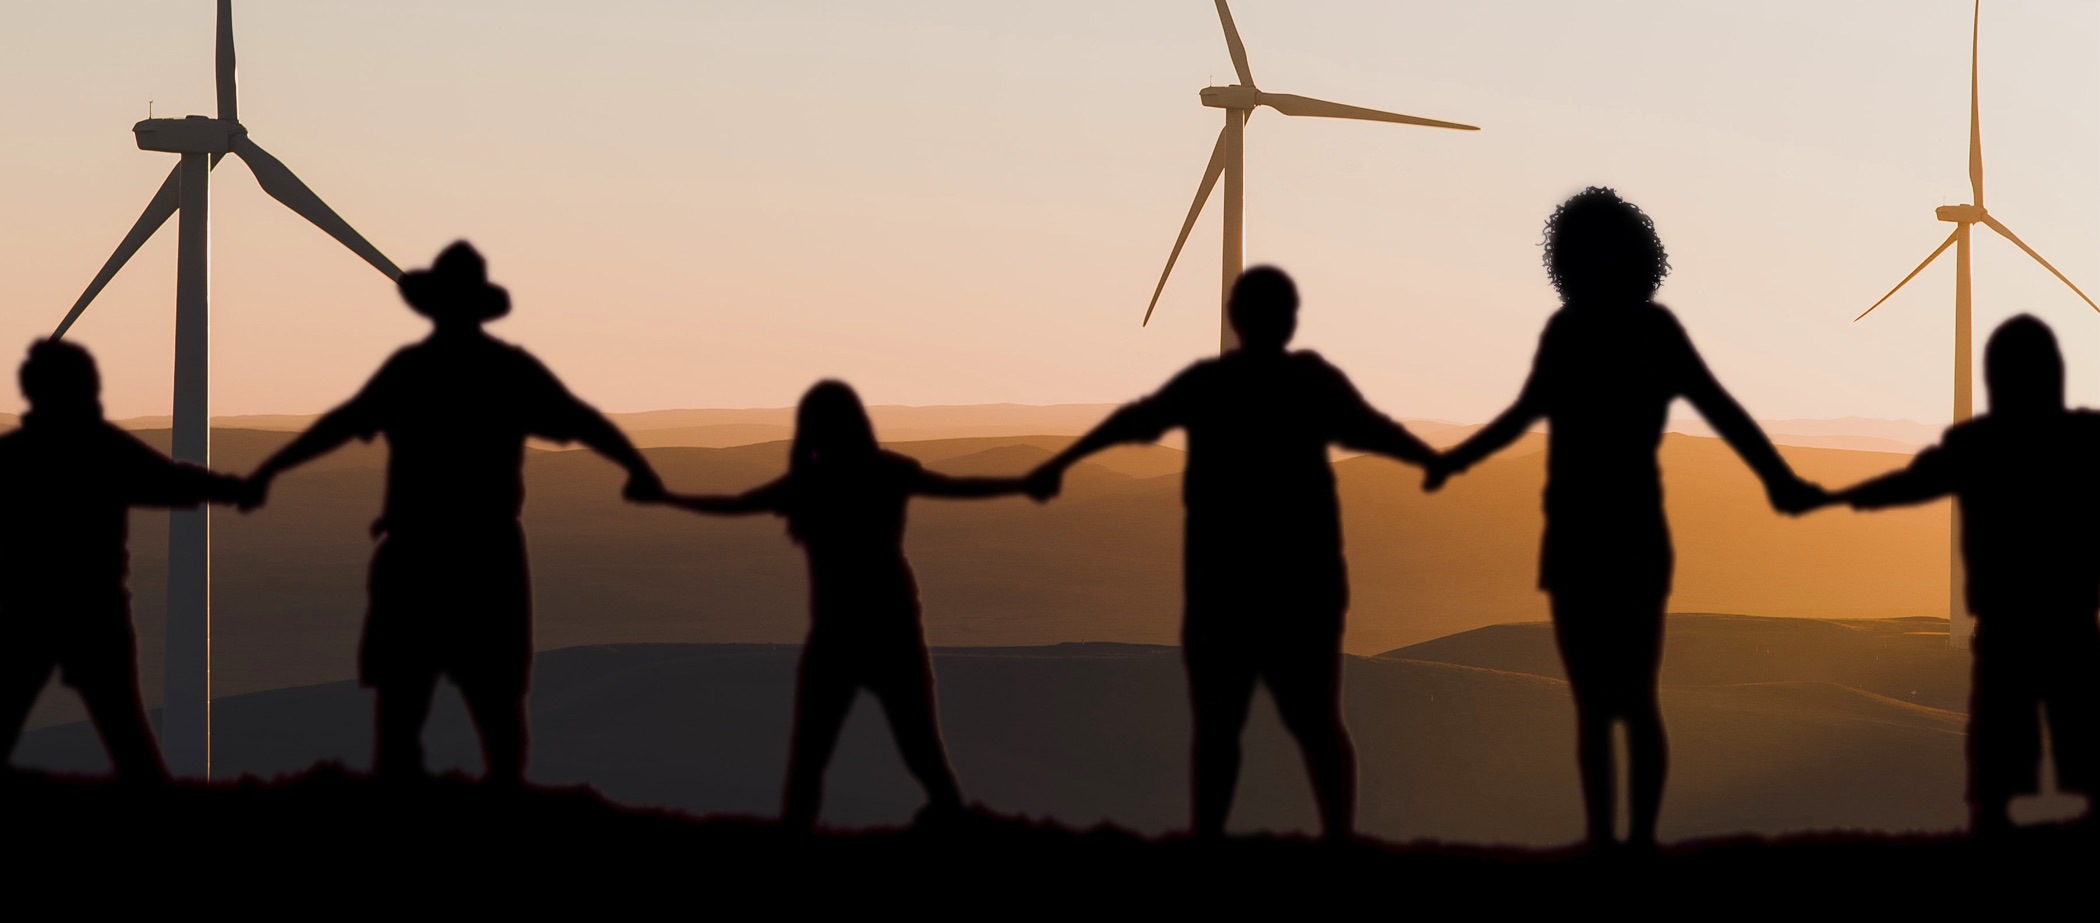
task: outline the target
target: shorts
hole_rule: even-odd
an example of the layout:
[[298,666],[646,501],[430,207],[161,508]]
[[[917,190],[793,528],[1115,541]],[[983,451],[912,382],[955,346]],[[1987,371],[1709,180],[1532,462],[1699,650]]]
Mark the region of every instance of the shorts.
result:
[[428,683],[447,676],[463,690],[476,693],[524,695],[532,657],[531,588],[523,531],[514,521],[505,527],[387,535],[375,551],[368,582],[369,608],[359,658],[360,682],[369,687]]

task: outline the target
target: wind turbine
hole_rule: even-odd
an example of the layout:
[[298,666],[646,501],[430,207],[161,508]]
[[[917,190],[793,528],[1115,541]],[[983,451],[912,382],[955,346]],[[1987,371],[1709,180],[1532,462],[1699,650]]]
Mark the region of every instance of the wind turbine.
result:
[[1221,352],[1230,352],[1238,343],[1228,318],[1223,316],[1225,300],[1243,267],[1244,165],[1244,126],[1256,107],[1267,106],[1285,115],[1353,119],[1475,131],[1476,126],[1416,117],[1294,95],[1264,92],[1255,87],[1244,47],[1225,0],[1214,0],[1239,83],[1224,87],[1207,87],[1199,92],[1203,106],[1225,109],[1225,121],[1197,193],[1158,282],[1141,326],[1147,325],[1179,254],[1221,173],[1225,179],[1221,281]]
[[[1972,418],[1971,271],[1971,229],[1979,223],[2007,239],[2071,288],[2085,302],[2100,312],[2100,305],[1985,209],[1978,84],[1978,37],[1980,33],[1980,0],[1976,0],[1972,18],[1972,51],[1970,129],[1968,167],[1973,203],[1938,207],[1937,219],[1956,225],[1948,237],[1891,290],[1856,318],[1855,322],[1872,312],[1930,265],[1952,245],[1955,249],[1953,422],[1959,423]],[[1950,516],[1949,646],[1966,647],[1973,630],[1973,619],[1968,615],[1965,597],[1965,571],[1961,552],[1959,506],[1954,507]]]
[[[276,158],[253,142],[238,118],[231,0],[218,0],[216,28],[217,117],[149,118],[133,126],[137,144],[143,150],[178,153],[181,158],[128,233],[53,333],[61,338],[123,265],[171,216],[179,212],[172,452],[176,460],[209,465],[208,379],[210,242],[208,217],[210,172],[228,152],[243,159],[264,191],[335,238],[388,277],[397,280],[401,271],[341,218]],[[170,516],[165,684],[161,741],[168,766],[177,775],[208,778],[210,767],[210,521],[207,509],[176,511]]]

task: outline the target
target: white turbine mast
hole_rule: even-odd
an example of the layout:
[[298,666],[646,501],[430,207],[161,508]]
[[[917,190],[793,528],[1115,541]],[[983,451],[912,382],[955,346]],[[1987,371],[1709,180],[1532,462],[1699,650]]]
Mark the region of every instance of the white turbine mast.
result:
[[[1972,16],[1972,46],[1968,172],[1972,190],[1972,203],[1937,207],[1937,219],[1956,225],[1948,237],[1892,289],[1855,318],[1855,322],[1867,316],[1930,265],[1951,246],[1956,250],[1954,317],[1953,422],[1959,423],[1972,418],[1971,228],[1980,223],[2005,238],[2053,274],[2097,312],[2100,305],[1984,208],[1984,175],[1981,145],[1978,75],[1980,23],[1980,0],[1976,0]],[[1968,612],[1965,594],[1965,571],[1960,542],[1961,520],[1957,505],[1950,512],[1950,552],[1949,644],[1956,647],[1967,647],[1973,631],[1973,619]]]
[[1473,131],[1478,127],[1341,104],[1292,94],[1269,93],[1256,88],[1246,53],[1225,0],[1214,0],[1239,83],[1225,87],[1207,87],[1199,92],[1203,106],[1225,109],[1225,121],[1194,200],[1161,275],[1141,326],[1147,324],[1188,236],[1221,175],[1225,180],[1221,280],[1221,351],[1232,351],[1238,344],[1228,318],[1223,317],[1225,299],[1243,268],[1244,164],[1244,126],[1255,108],[1265,105],[1287,116],[1341,118]]
[[[280,161],[252,141],[238,117],[231,0],[218,0],[216,28],[217,117],[148,118],[133,127],[139,149],[182,155],[146,208],[54,332],[60,339],[124,264],[169,218],[179,212],[172,453],[177,460],[209,466],[209,179],[212,168],[229,152],[243,159],[264,191],[335,238],[392,280],[401,271],[319,198]],[[170,517],[165,686],[160,740],[170,769],[177,776],[210,777],[210,522],[208,509],[176,511]]]

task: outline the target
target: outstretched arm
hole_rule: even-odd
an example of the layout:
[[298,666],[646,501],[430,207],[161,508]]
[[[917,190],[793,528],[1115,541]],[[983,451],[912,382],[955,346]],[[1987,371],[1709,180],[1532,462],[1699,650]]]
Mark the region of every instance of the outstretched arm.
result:
[[912,489],[913,493],[928,496],[959,498],[979,498],[1003,496],[1024,492],[1029,488],[1030,479],[1023,477],[950,476],[920,468]]
[[1516,401],[1493,421],[1459,445],[1445,452],[1428,466],[1429,472],[1424,482],[1424,490],[1436,491],[1450,475],[1461,473],[1513,442],[1544,415],[1540,370],[1535,360],[1532,372]]
[[248,493],[240,499],[240,508],[245,511],[261,505],[266,498],[270,484],[278,474],[332,451],[353,438],[368,438],[373,431],[366,421],[362,395],[323,416],[290,443],[271,456],[248,477]]
[[698,495],[667,493],[663,495],[664,502],[675,507],[700,513],[722,515],[742,515],[767,512],[779,512],[783,510],[787,479],[783,477],[760,487],[736,495]]
[[531,432],[535,435],[564,442],[577,441],[621,466],[629,475],[622,495],[634,502],[660,502],[666,495],[660,477],[627,437],[602,414],[573,395],[554,375],[535,359],[521,354],[525,367],[523,374],[528,403],[532,410]]
[[1184,373],[1153,396],[1125,405],[1061,452],[1045,462],[1028,475],[1025,489],[1037,500],[1046,500],[1058,493],[1063,473],[1079,460],[1108,447],[1122,443],[1154,441],[1182,422],[1181,406],[1186,400],[1189,373]]
[[1333,374],[1337,392],[1337,401],[1334,442],[1348,448],[1378,454],[1428,467],[1432,466],[1439,457],[1437,452],[1396,421],[1372,407],[1347,378],[1336,369]]
[[1838,497],[1856,509],[1867,510],[1926,502],[1952,493],[1954,488],[1953,466],[1947,461],[1945,448],[1935,447],[1921,452],[1907,468],[1863,482],[1839,493]]
[[1831,499],[1826,491],[1799,478],[1781,456],[1761,428],[1731,395],[1719,384],[1687,339],[1682,339],[1685,366],[1681,393],[1760,478],[1774,507],[1785,512],[1798,514],[1828,503]]
[[145,507],[188,508],[206,502],[229,503],[244,502],[249,495],[249,483],[243,479],[215,472],[202,467],[169,459],[128,434],[123,434],[126,463],[124,469],[128,505]]
[[646,459],[624,434],[599,412],[578,402],[578,426],[574,432],[577,441],[615,462],[628,472],[629,478],[622,494],[626,499],[638,502],[660,502],[666,495],[660,478]]

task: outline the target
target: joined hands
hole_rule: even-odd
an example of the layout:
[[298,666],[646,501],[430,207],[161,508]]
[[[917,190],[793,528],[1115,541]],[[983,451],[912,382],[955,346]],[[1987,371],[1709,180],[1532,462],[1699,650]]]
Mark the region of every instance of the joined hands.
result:
[[1043,464],[1025,476],[1025,493],[1039,503],[1044,503],[1060,494],[1062,485],[1063,467],[1052,462]]

